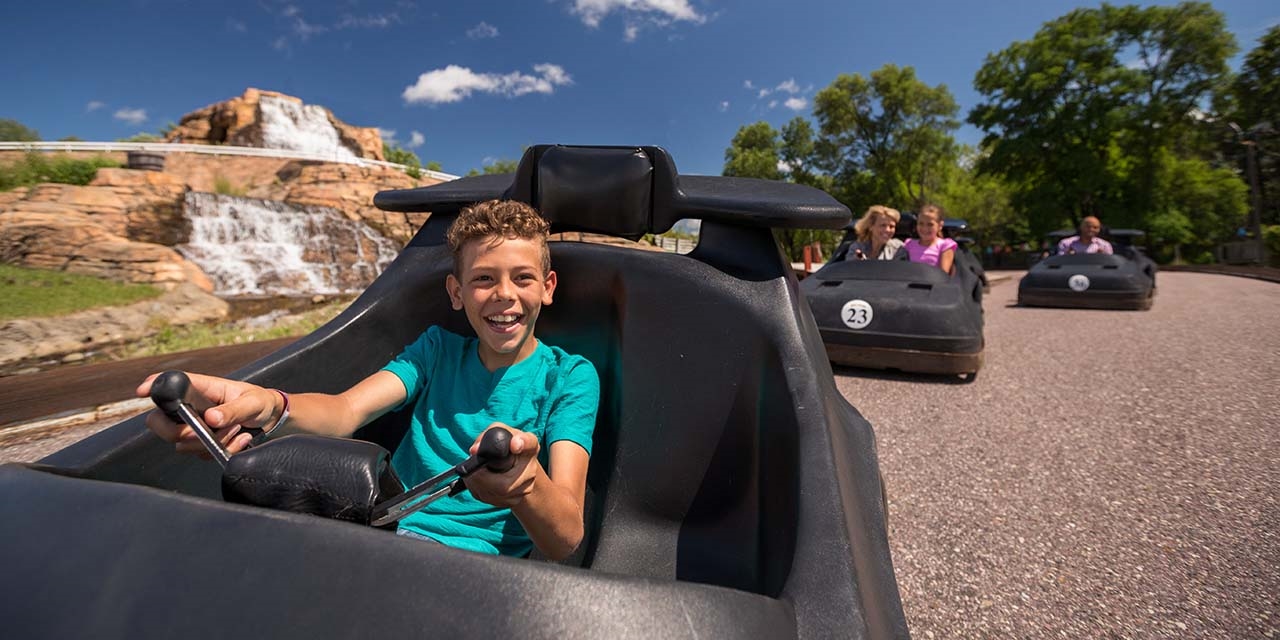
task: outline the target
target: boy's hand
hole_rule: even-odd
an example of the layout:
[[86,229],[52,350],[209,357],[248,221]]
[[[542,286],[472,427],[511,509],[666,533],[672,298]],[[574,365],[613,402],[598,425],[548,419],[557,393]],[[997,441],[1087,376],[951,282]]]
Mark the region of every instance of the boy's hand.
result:
[[[212,407],[204,411],[202,417],[230,455],[246,448],[252,439],[251,434],[242,432],[241,427],[258,428],[271,425],[279,413],[280,396],[276,392],[248,383],[197,374],[188,374],[193,389],[207,400]],[[175,444],[175,450],[184,453],[193,453],[210,459],[207,451],[189,426],[171,421],[162,411],[154,410],[146,418],[146,426],[164,440]],[[148,397],[152,383],[158,374],[151,374],[135,390],[137,397]]]
[[[495,473],[484,467],[464,479],[466,486],[477,499],[494,506],[512,508],[520,504],[533,490],[538,477],[544,473],[537,459],[540,445],[535,435],[494,422],[489,428],[506,428],[511,434],[510,449],[514,463],[508,471],[501,473]],[[469,450],[470,455],[476,455],[483,433],[475,439]]]

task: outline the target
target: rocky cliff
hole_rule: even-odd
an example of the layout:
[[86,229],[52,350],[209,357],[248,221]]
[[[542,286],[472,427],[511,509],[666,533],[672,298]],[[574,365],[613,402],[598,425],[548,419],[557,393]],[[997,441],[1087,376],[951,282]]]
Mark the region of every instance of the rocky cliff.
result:
[[[277,92],[249,88],[239,97],[215,104],[185,115],[174,130],[167,135],[167,141],[194,144],[214,144],[266,148],[282,148],[304,150],[299,145],[306,142],[307,129],[298,129],[301,120],[307,118],[309,111],[326,119],[336,133],[339,145],[357,157],[384,160],[381,137],[376,128],[349,125],[336,118],[329,110],[317,105],[304,105],[301,99]],[[294,122],[281,121],[285,127],[293,126],[294,130],[282,136],[274,135],[264,123],[269,117],[280,117]]]

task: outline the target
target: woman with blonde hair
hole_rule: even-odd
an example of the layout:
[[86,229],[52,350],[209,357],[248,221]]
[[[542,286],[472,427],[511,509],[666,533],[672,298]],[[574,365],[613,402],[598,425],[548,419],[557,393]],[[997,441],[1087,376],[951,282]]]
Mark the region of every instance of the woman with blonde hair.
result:
[[892,259],[898,250],[903,247],[903,242],[894,237],[896,226],[901,217],[899,211],[882,205],[872,205],[855,225],[854,229],[857,240],[851,244],[846,255],[847,260],[881,259],[886,260]]

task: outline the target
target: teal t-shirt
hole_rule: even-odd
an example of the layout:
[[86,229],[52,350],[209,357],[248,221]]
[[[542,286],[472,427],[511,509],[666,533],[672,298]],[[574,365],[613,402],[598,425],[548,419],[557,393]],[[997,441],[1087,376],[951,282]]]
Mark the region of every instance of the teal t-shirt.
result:
[[[540,445],[539,461],[547,469],[550,444],[563,440],[574,442],[590,453],[599,399],[599,379],[590,361],[539,342],[533,354],[514,365],[489,372],[480,361],[475,337],[466,338],[433,326],[383,368],[399,377],[408,392],[402,407],[413,406],[410,428],[392,457],[392,466],[407,487],[412,487],[468,458],[471,443],[494,421],[537,435]],[[452,546],[485,553],[522,556],[531,551],[532,542],[510,509],[494,507],[465,492],[439,500],[400,521],[400,527]]]

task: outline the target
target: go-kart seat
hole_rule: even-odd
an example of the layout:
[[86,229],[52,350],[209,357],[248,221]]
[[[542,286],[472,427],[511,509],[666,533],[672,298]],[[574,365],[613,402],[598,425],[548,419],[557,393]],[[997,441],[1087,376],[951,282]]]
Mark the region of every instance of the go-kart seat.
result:
[[[704,220],[702,244],[688,256],[577,242],[552,242],[552,264],[560,279],[553,304],[544,308],[536,330],[539,339],[590,359],[601,378],[601,398],[589,474],[585,540],[569,563],[617,573],[703,582],[768,594],[780,588],[795,540],[796,478],[781,471],[795,468],[798,430],[765,307],[785,295],[778,280],[749,282],[697,258],[717,250],[717,235],[726,231]],[[648,231],[650,160],[633,153],[552,150],[540,160],[536,205],[557,231],[581,230],[635,238]],[[407,425],[407,415],[389,415],[357,435],[396,447]],[[442,318],[415,318],[420,330],[432,322],[466,335],[471,331],[458,313]],[[440,238],[454,215],[435,213],[419,238]],[[565,181],[560,174],[591,170],[594,174]],[[427,282],[443,279],[448,264],[439,264],[440,273],[422,278]],[[738,249],[777,250],[748,244]]]

